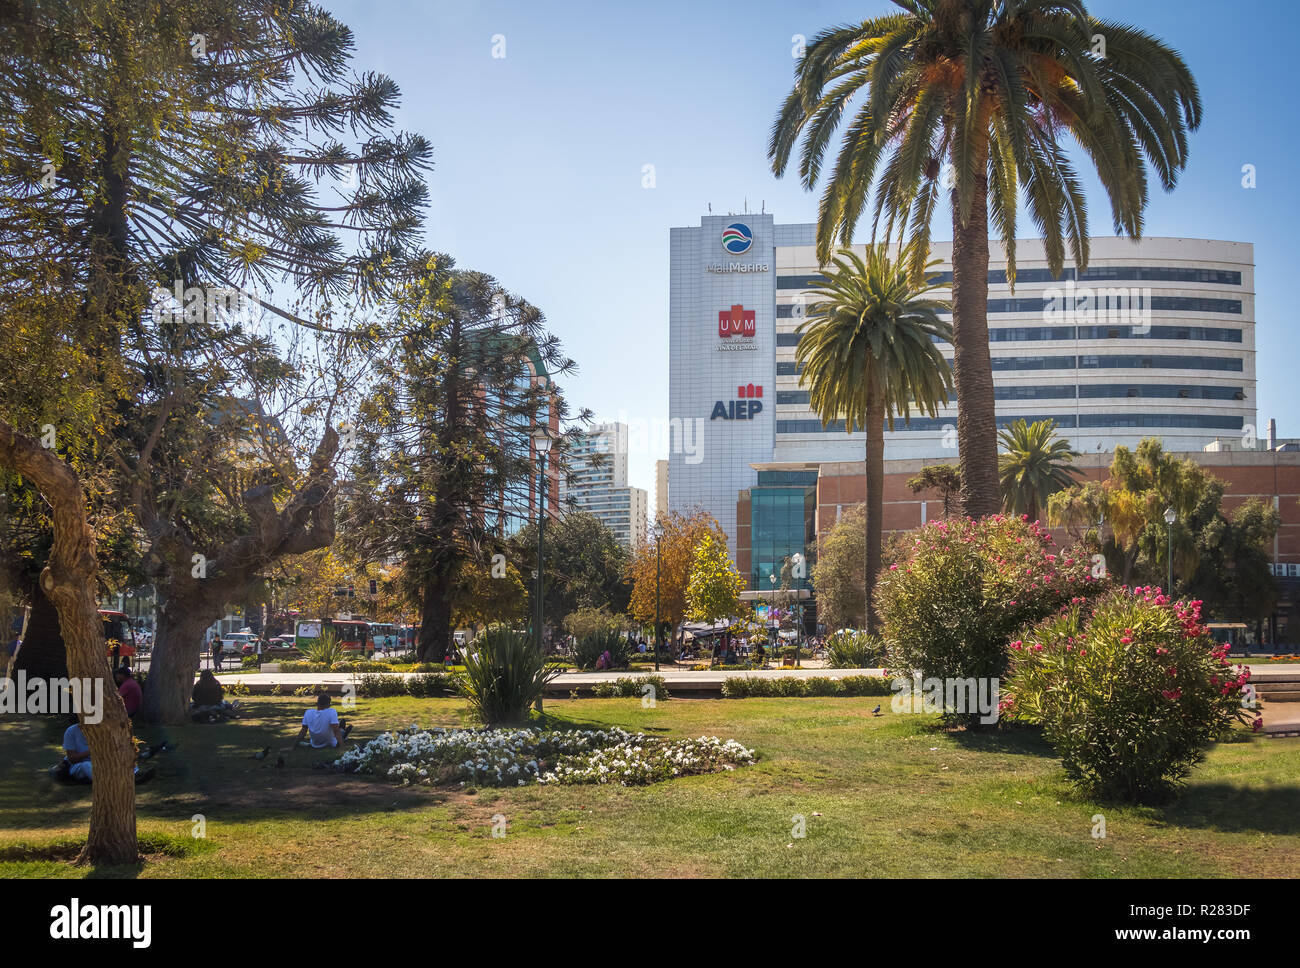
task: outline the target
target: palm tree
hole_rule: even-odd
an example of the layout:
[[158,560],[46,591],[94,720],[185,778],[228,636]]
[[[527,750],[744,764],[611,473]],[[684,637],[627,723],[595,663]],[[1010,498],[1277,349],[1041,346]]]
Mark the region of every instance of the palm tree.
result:
[[[950,342],[952,327],[939,316],[951,310],[947,302],[926,297],[934,286],[925,280],[917,283],[906,264],[915,257],[910,246],[901,247],[897,261],[891,260],[886,244],[868,247],[866,260],[845,248],[826,272],[826,284],[815,292],[806,320],[800,324],[796,360],[802,371],[800,384],[809,386],[810,405],[826,425],[843,417],[847,433],[860,426],[865,430],[866,520],[866,628],[874,633],[877,627],[871,600],[881,560],[883,464],[883,435],[886,418],[892,431],[895,414],[909,420],[912,406],[935,417],[938,407],[947,402],[952,385],[951,370],[935,341]],[[937,263],[920,260],[925,270]]]
[[1070,448],[1068,441],[1056,436],[1056,422],[1050,418],[1029,424],[1023,419],[1017,419],[999,434],[999,439],[1006,449],[999,457],[999,473],[1006,513],[1025,515],[1036,521],[1046,512],[1050,495],[1075,485],[1074,477],[1083,473],[1070,464],[1080,453]]
[[817,255],[825,263],[837,239],[847,245],[876,181],[872,240],[885,213],[885,238],[907,234],[920,243],[913,256],[926,252],[945,159],[949,162],[953,236],[954,374],[956,384],[963,513],[976,516],[992,513],[999,507],[994,392],[986,327],[990,217],[1005,246],[1008,280],[1014,287],[1017,202],[1022,191],[1043,239],[1049,268],[1058,275],[1064,266],[1066,241],[1079,268],[1088,263],[1088,230],[1083,189],[1061,138],[1068,133],[1095,167],[1110,202],[1115,231],[1139,239],[1148,195],[1147,164],[1170,191],[1187,160],[1187,132],[1200,126],[1201,108],[1196,83],[1179,55],[1157,39],[1131,26],[1090,18],[1081,0],[893,0],[904,12],[826,30],[816,37],[796,69],[795,84],[773,126],[768,153],[775,173],[782,176],[801,137],[800,180],[811,191],[821,175],[823,159],[840,122],[850,119],[819,204]]

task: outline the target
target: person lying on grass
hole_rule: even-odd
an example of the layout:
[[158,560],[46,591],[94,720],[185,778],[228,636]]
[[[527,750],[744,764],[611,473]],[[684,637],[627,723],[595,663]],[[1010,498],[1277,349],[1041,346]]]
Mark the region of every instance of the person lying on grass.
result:
[[291,749],[302,744],[310,735],[310,746],[315,749],[339,747],[345,741],[353,726],[341,722],[337,713],[331,706],[331,698],[327,693],[323,692],[318,694],[315,708],[309,709],[304,713],[301,729]]

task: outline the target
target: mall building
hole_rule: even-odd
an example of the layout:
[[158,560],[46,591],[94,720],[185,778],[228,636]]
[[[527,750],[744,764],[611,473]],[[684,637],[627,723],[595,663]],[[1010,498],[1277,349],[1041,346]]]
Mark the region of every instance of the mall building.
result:
[[[1257,439],[1253,246],[1249,243],[1170,238],[1124,239],[1092,238],[1088,270],[1049,275],[1041,239],[1018,240],[1015,292],[1008,284],[1000,245],[990,240],[988,319],[999,424],[1051,417],[1074,448],[1102,464],[1118,444],[1133,447],[1145,436],[1162,437],[1167,451],[1198,454],[1237,439],[1249,449],[1266,449]],[[832,525],[828,487],[818,494],[822,468],[862,469],[864,433],[845,434],[842,421],[823,428],[800,384],[795,362],[796,330],[820,280],[812,224],[778,225],[771,214],[704,215],[698,227],[673,228],[670,237],[670,426],[680,432],[669,453],[670,510],[684,513],[703,508],[720,522],[750,590],[765,591],[789,554],[815,555],[816,536]],[[957,460],[955,404],[933,417],[917,416],[885,433],[886,475]],[[896,519],[885,528],[913,527],[923,522],[928,508],[922,499]],[[941,282],[951,282],[951,243],[934,244]]]

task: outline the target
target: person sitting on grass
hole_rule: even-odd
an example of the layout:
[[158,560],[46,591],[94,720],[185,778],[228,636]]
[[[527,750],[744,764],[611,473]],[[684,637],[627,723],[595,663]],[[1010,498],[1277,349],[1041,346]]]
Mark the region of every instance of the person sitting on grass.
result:
[[202,707],[218,706],[222,703],[224,696],[224,689],[211,670],[202,670],[198,680],[192,691],[192,699],[195,704]]
[[310,735],[310,746],[315,749],[339,747],[346,740],[352,728],[339,719],[337,712],[331,706],[331,699],[328,693],[322,692],[317,695],[316,708],[308,709],[304,714],[301,728],[293,746],[301,745]]
[[[55,770],[57,777],[72,782],[91,784],[93,780],[90,747],[75,714],[70,717],[70,724],[65,731],[63,739],[64,759]],[[155,771],[151,768],[143,772],[136,765],[133,769],[137,785],[146,782],[154,776]]]
[[129,664],[125,664],[114,672],[114,677],[129,717],[134,717],[138,712],[142,702],[142,691],[140,685],[135,679]]

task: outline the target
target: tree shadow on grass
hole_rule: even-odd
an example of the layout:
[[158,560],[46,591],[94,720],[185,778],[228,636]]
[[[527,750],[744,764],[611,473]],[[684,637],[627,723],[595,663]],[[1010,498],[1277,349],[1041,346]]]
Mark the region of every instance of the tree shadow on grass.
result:
[[1249,787],[1218,783],[1198,783],[1183,787],[1177,799],[1160,809],[1160,820],[1171,826],[1212,830],[1227,833],[1259,833],[1283,835],[1300,835],[1300,786]]
[[1057,753],[1044,737],[1041,729],[1023,724],[1006,724],[995,728],[973,730],[964,728],[951,729],[936,725],[933,732],[947,736],[956,744],[974,752],[979,752],[1031,756],[1046,758],[1057,758]]

